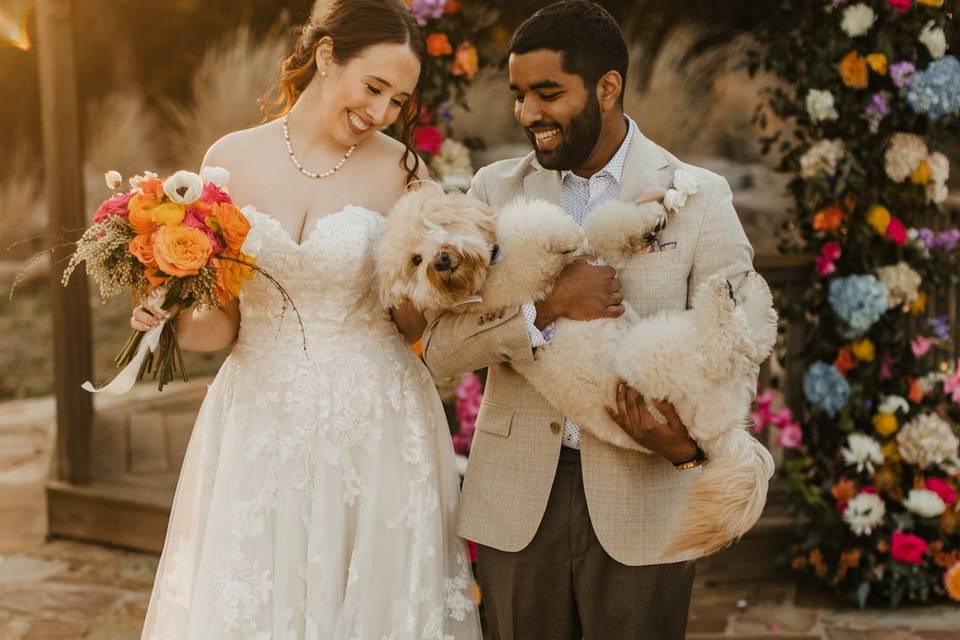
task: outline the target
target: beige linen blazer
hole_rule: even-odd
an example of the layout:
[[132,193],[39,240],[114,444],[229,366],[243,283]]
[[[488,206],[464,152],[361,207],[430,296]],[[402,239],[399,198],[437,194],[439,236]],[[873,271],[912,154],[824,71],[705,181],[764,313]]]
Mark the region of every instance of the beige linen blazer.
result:
[[[544,514],[558,462],[564,418],[510,364],[535,358],[520,309],[509,309],[499,317],[447,313],[431,320],[424,334],[424,360],[437,376],[450,376],[487,367],[489,371],[460,504],[457,532],[464,538],[505,551],[519,551],[531,542]],[[683,167],[696,178],[699,190],[660,232],[661,251],[638,255],[620,274],[624,296],[643,317],[661,311],[686,309],[697,285],[716,272],[732,278],[752,270],[752,250],[733,207],[730,187],[722,177],[703,169],[685,164],[637,132],[629,148],[619,195],[620,200],[633,200],[648,186],[670,187],[675,170]],[[688,488],[701,469],[678,471],[664,458],[614,447],[583,432],[581,454],[584,488],[592,524],[605,551],[620,563],[635,566],[690,559],[694,554],[666,559],[661,554],[680,518]],[[479,170],[468,193],[496,208],[520,197],[544,199],[562,206],[560,172],[541,168],[532,153],[523,158],[498,162]]]

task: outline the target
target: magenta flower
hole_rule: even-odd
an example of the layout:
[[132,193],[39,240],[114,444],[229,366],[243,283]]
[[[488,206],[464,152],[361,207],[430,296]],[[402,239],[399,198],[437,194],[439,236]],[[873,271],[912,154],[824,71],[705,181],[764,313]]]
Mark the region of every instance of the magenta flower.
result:
[[221,203],[232,203],[232,200],[228,194],[216,184],[208,181],[204,186],[201,196],[201,199],[208,204]]
[[904,13],[909,10],[913,0],[888,0],[889,5],[896,11],[900,13]]
[[438,128],[428,125],[421,125],[416,128],[414,138],[415,148],[420,151],[434,155],[439,153],[445,135]]
[[98,224],[112,215],[118,215],[127,220],[129,213],[127,206],[130,200],[137,193],[132,191],[127,193],[113,196],[102,203],[95,212],[93,218],[93,223]]
[[483,393],[483,385],[479,378],[473,373],[468,373],[463,375],[455,391],[456,401],[456,413],[460,428],[458,432],[452,438],[455,451],[461,455],[469,455],[475,429],[476,419],[478,415]]
[[917,336],[910,342],[911,349],[915,357],[921,357],[927,354],[931,347],[935,345],[938,342],[924,336]]
[[815,263],[817,274],[821,276],[825,276],[833,273],[836,269],[834,262],[841,256],[841,248],[838,242],[832,241],[823,246],[821,250],[821,255],[816,258]]
[[937,494],[944,502],[948,506],[953,504],[957,498],[957,492],[949,482],[943,479],[935,477],[925,479],[925,488]]
[[907,564],[920,565],[924,562],[923,557],[927,549],[927,542],[921,537],[903,532],[898,530],[893,533],[890,547],[891,557],[896,561]]
[[780,428],[778,440],[778,444],[785,449],[796,449],[802,442],[803,436],[801,426],[796,422],[790,422]]
[[891,219],[887,229],[887,237],[900,247],[908,242],[908,235],[907,230],[903,222],[899,218],[893,217]]

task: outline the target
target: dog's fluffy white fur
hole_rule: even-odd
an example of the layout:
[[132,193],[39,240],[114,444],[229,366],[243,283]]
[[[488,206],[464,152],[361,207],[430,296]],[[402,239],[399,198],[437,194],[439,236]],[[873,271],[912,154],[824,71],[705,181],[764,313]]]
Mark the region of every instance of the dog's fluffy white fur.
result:
[[[648,399],[668,399],[708,457],[708,463],[693,484],[683,523],[665,552],[668,556],[691,549],[710,554],[742,536],[760,517],[773,467],[772,457],[745,429],[754,390],[756,367],[769,355],[776,339],[776,316],[768,287],[760,275],[748,274],[737,289],[727,279],[712,277],[695,291],[692,309],[682,312],[665,312],[642,320],[628,304],[622,317],[581,322],[559,318],[551,343],[538,349],[535,361],[512,364],[559,411],[596,437],[621,447],[648,453],[610,418],[604,407],[615,406],[616,385],[622,379]],[[548,202],[519,200],[496,212],[460,194],[443,194],[428,186],[405,195],[391,212],[377,258],[382,296],[387,305],[410,300],[421,310],[491,313],[546,297],[560,273],[578,254],[588,252],[618,269],[641,249],[666,225],[668,214],[660,202],[637,204],[611,200],[591,212],[582,231],[562,209]]]

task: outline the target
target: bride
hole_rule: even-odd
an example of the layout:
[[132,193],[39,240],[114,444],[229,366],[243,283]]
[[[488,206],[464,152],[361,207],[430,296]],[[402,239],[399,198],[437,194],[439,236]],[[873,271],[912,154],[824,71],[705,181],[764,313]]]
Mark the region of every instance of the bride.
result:
[[[423,320],[409,309],[383,309],[372,281],[374,244],[387,212],[409,182],[426,175],[410,144],[425,48],[417,23],[401,0],[334,0],[324,16],[306,25],[282,68],[274,121],[224,137],[210,148],[203,164],[229,169],[232,196],[252,224],[243,250],[286,287],[299,311],[307,343],[294,313],[281,317],[281,297],[261,275],[247,283],[239,301],[222,308],[191,309],[179,315],[176,326],[181,347],[196,351],[233,348],[206,395],[186,454],[143,633],[147,639],[356,640],[479,639],[480,633],[467,554],[452,525],[459,490],[449,431],[430,375],[408,346],[422,332]],[[130,320],[135,329],[147,330],[164,312],[140,306]],[[379,131],[399,120],[406,135],[403,145]]]

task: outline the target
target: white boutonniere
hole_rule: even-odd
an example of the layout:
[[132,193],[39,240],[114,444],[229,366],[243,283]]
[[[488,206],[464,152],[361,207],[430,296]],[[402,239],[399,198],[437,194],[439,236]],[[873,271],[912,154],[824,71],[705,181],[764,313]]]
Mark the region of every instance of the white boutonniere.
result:
[[695,179],[691,173],[682,169],[678,169],[674,174],[672,187],[668,189],[663,199],[663,204],[666,209],[671,212],[676,213],[685,205],[688,197],[698,192],[698,185]]

